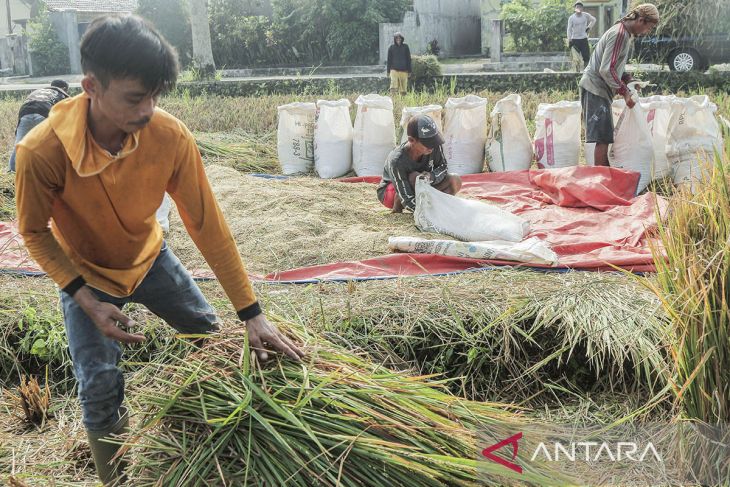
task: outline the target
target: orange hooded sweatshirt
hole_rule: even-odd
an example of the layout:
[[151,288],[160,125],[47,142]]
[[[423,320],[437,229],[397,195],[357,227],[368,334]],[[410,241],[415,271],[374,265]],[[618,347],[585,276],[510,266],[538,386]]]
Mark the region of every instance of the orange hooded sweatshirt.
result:
[[155,216],[166,190],[174,200],[186,229],[215,274],[242,319],[252,318],[261,312],[229,228],[212,192],[194,138],[182,122],[158,108],[147,126],[127,137],[123,149],[113,156],[95,142],[88,128],[87,119],[90,100],[84,93],[55,105],[48,119],[28,134],[16,147],[16,195],[19,230],[32,257],[59,286],[72,294],[84,283],[116,297],[128,296],[139,286],[159,254],[164,236]]

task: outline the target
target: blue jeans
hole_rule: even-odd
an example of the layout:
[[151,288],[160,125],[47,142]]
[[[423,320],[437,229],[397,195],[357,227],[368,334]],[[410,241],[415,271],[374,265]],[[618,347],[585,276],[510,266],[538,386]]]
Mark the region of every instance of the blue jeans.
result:
[[[42,115],[36,114],[28,114],[20,118],[16,131],[15,144],[17,144],[36,126],[46,119]],[[15,160],[16,156],[15,145],[14,146],[9,162],[9,172],[15,172],[16,167]]]
[[[95,325],[72,297],[61,290],[61,301],[70,352],[78,385],[78,394],[82,409],[83,423],[88,431],[107,431],[119,418],[118,411],[124,399],[124,377],[118,366],[122,353],[119,343],[102,335]],[[117,298],[92,288],[99,300],[113,304],[122,309],[126,303],[140,303],[182,333],[206,333],[217,329],[217,319],[214,311],[179,260],[164,243],[160,253],[150,270],[139,286],[129,297]]]

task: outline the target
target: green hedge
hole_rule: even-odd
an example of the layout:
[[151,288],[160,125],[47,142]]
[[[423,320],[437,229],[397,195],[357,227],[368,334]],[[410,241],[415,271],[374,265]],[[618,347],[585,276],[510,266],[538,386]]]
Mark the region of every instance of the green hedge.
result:
[[[180,83],[177,88],[178,93],[185,93],[191,96],[210,94],[225,96],[259,96],[271,94],[321,94],[387,92],[389,87],[389,80],[384,76],[347,78],[323,78],[311,79],[299,78],[280,80],[246,81],[226,81],[192,82]],[[485,90],[500,92],[553,91],[577,90],[577,84],[580,77],[579,73],[501,73],[485,75],[468,75],[442,76],[416,84],[413,89],[431,91],[443,86],[450,92],[466,92],[475,93]],[[641,77],[657,84],[652,90],[646,89],[644,93],[654,92],[668,94],[682,91],[699,90],[730,92],[730,72],[715,72],[706,74],[695,73],[655,72],[644,73]],[[24,98],[31,89],[0,92],[0,98]],[[79,89],[71,89],[72,93],[78,93]]]
[[[183,83],[176,89],[194,96],[204,93],[228,96],[251,96],[271,94],[290,94],[351,93],[388,92],[389,80],[384,77],[373,76],[352,78],[331,78],[252,81],[221,81],[202,83]],[[502,92],[553,91],[578,90],[579,73],[569,73],[504,73],[484,75],[467,75],[443,76],[415,84],[414,89],[430,91],[435,90],[437,86],[442,86],[455,92],[470,92],[474,93],[485,90]],[[666,94],[701,89],[712,91],[730,91],[730,72],[715,72],[707,74],[689,73],[658,72],[646,73],[643,77],[658,85],[651,90],[647,89],[644,93],[656,92]]]

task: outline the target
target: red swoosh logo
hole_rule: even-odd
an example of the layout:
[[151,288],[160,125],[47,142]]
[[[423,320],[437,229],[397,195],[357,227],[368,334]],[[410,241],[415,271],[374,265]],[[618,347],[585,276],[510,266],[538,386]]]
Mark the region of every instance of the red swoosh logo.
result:
[[512,460],[516,459],[518,451],[518,441],[523,438],[523,433],[521,432],[482,450],[482,455],[490,460],[521,474],[523,471],[522,467],[518,465],[493,454],[493,452],[507,445],[512,445],[513,452],[512,453]]

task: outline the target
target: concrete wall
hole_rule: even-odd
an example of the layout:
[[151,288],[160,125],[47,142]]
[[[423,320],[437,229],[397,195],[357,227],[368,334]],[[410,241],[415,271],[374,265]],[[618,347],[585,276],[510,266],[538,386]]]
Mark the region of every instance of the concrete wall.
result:
[[50,12],[50,19],[57,34],[60,41],[68,48],[71,73],[78,74],[82,73],[80,58],[80,39],[77,12],[72,10],[58,11]]
[[501,0],[481,0],[481,53],[485,55],[489,55],[492,35],[492,20],[499,19],[501,11]]
[[413,54],[425,54],[430,41],[436,39],[441,48],[441,56],[450,56],[470,54],[478,54],[481,50],[481,0],[414,0],[414,9],[404,15],[403,23],[386,23],[379,26],[381,62],[386,62],[388,47],[393,43],[393,34],[399,30],[404,34],[406,43]]
[[[30,7],[19,0],[10,0],[10,11],[11,21],[20,20],[27,20],[30,15]],[[8,27],[8,19],[7,5],[5,0],[1,0],[0,3],[0,37],[10,34]],[[22,26],[12,23],[13,33],[20,34],[22,30]]]
[[0,68],[5,76],[14,75],[12,76],[26,75],[30,74],[31,70],[30,60],[28,46],[28,37],[15,34],[12,35],[0,37]]

